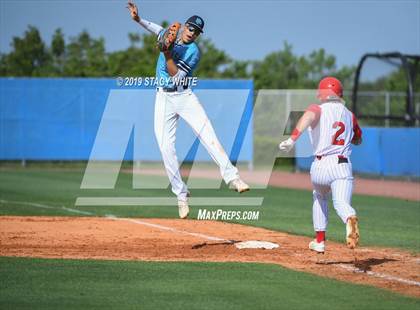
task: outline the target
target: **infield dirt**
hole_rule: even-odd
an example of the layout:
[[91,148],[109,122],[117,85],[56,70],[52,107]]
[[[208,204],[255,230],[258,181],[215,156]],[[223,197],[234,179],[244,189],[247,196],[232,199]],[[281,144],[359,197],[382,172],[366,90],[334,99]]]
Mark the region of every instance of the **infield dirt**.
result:
[[[420,298],[420,256],[396,249],[369,247],[361,247],[353,251],[346,248],[344,244],[327,242],[327,254],[315,254],[307,249],[310,238],[236,224],[212,221],[161,219],[120,219],[89,217],[26,217],[2,216],[0,220],[0,256],[77,259],[168,261],[237,262],[254,262],[278,264],[291,269],[307,272],[326,277],[354,283],[370,285]],[[248,240],[263,240],[277,243],[280,247],[274,250],[252,249],[237,249],[232,241],[245,241]]]

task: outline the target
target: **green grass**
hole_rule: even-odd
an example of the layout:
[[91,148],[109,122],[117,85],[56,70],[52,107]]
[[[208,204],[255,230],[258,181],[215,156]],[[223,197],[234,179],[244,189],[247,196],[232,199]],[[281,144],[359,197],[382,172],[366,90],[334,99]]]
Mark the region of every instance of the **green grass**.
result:
[[410,298],[372,287],[350,284],[286,269],[276,265],[232,263],[207,263],[100,261],[62,260],[15,258],[0,258],[0,309],[7,309],[153,309],[312,309],[382,309],[418,309],[420,305],[419,299]]
[[[370,287],[350,284],[285,269],[275,265],[228,263],[173,263],[61,260],[10,258],[0,258],[0,308],[60,309],[71,308],[100,308],[185,309],[395,309],[419,309],[419,300],[407,298],[390,292]],[[172,196],[170,189],[154,190],[132,190],[132,175],[120,174],[115,190],[79,190],[84,171],[32,169],[0,170],[0,200],[27,202],[49,205],[52,209],[36,207],[19,203],[0,203],[0,215],[55,215],[78,216],[60,208],[63,206],[91,212],[96,216],[111,214],[121,217],[154,217],[177,218],[177,208],[164,206],[115,207],[74,207],[74,201],[79,196]],[[354,196],[354,204],[361,218],[362,245],[378,245],[405,248],[415,252],[419,250],[420,207],[418,203],[395,199],[363,196]],[[312,236],[311,209],[311,195],[309,191],[270,188],[266,190],[254,190],[244,196],[265,196],[264,205],[258,208],[222,207],[226,210],[261,210],[260,220],[242,223],[303,235]],[[343,241],[344,227],[331,207],[329,239]],[[193,197],[208,196],[239,197],[224,187],[222,190],[192,190]],[[198,208],[192,208],[192,218],[196,218]],[[205,207],[212,210],[217,207]]]
[[[120,174],[115,190],[79,190],[84,171],[22,169],[18,169],[14,171],[4,170],[0,172],[0,199],[11,201],[22,201],[45,204],[57,207],[57,209],[44,209],[20,204],[0,203],[0,215],[63,215],[70,216],[77,215],[61,209],[61,206],[73,208],[77,196],[173,196],[169,189],[155,190],[132,190],[132,176],[128,174]],[[372,245],[403,248],[416,252],[420,251],[420,206],[418,202],[405,201],[400,199],[354,195],[353,204],[359,215],[362,238],[361,245]],[[273,188],[263,190],[256,190],[246,193],[240,197],[265,196],[263,207],[221,207],[226,210],[260,210],[260,219],[256,221],[247,221],[242,223],[296,234],[309,236],[313,236],[312,219],[312,195],[310,191]],[[154,217],[177,218],[177,208],[165,206],[110,206],[108,207],[77,207],[77,209],[92,212],[97,216],[103,216],[107,214],[113,214],[119,217]],[[328,239],[343,242],[345,228],[330,204],[330,220],[329,229],[327,233]],[[211,196],[238,197],[238,194],[224,188],[220,190],[192,190],[193,197]],[[191,218],[197,218],[198,207],[193,207]],[[204,207],[211,211],[220,207]]]

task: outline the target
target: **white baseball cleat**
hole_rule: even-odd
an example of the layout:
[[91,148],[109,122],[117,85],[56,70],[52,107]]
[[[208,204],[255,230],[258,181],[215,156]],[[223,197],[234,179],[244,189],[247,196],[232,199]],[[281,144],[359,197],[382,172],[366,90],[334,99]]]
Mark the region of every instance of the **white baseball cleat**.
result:
[[186,200],[178,200],[178,205],[179,217],[182,219],[184,219],[188,217],[189,211],[188,201]]
[[244,182],[244,181],[239,178],[235,179],[230,182],[230,188],[231,188],[238,192],[238,193],[242,193],[250,190],[250,189],[249,185]]
[[347,219],[346,228],[346,239],[347,247],[351,249],[352,249],[356,248],[359,242],[359,237],[360,237],[358,225],[358,219],[356,216],[352,216]]
[[325,243],[324,241],[318,242],[315,240],[314,240],[309,243],[309,249],[318,253],[322,253],[322,255],[325,251]]

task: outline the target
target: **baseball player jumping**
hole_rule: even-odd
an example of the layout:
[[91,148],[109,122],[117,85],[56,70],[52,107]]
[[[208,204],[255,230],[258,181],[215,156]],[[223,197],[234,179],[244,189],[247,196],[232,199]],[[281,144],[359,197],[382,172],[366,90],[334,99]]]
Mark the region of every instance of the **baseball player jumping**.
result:
[[249,190],[249,186],[240,179],[237,168],[232,164],[217,137],[210,121],[196,96],[185,82],[186,78],[191,77],[200,60],[200,52],[195,41],[203,31],[204,25],[204,20],[196,15],[189,18],[184,25],[182,30],[179,30],[180,25],[176,23],[170,26],[167,30],[158,25],[139,17],[137,6],[130,0],[128,6],[132,19],[150,32],[158,35],[158,46],[161,51],[156,65],[156,79],[161,82],[157,90],[155,105],[154,128],[157,141],[162,155],[165,168],[171,184],[173,193],[178,197],[179,216],[183,219],[187,217],[189,213],[188,199],[189,193],[186,185],[181,178],[178,160],[176,155],[175,144],[177,122],[180,116],[190,125],[215,162],[219,166],[221,175],[226,183],[237,192],[241,193]]
[[354,249],[358,244],[359,238],[358,219],[355,211],[351,205],[351,200],[353,184],[352,166],[349,157],[351,153],[351,144],[358,145],[362,143],[362,132],[354,115],[345,107],[343,99],[343,88],[341,82],[333,77],[326,77],[320,81],[317,94],[320,104],[314,104],[310,105],[298,122],[290,138],[280,143],[279,148],[283,151],[290,151],[301,134],[308,128],[315,157],[310,170],[311,180],[314,188],[313,193],[313,223],[317,238],[309,243],[309,249],[321,253],[325,253],[325,234],[328,222],[328,195],[331,190],[334,208],[339,216],[346,225],[346,243],[349,248]]

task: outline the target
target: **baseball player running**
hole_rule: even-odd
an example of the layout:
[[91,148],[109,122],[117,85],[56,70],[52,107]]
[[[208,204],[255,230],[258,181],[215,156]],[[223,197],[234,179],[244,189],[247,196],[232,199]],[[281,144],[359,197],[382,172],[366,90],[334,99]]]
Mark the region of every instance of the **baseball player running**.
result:
[[326,77],[320,81],[317,94],[320,104],[314,104],[310,105],[298,122],[290,138],[279,144],[280,150],[287,152],[291,150],[302,132],[308,128],[315,157],[310,170],[311,179],[313,186],[313,223],[317,238],[309,243],[309,249],[321,253],[325,253],[325,234],[328,222],[328,195],[331,190],[334,208],[339,216],[346,225],[346,243],[349,248],[354,249],[357,245],[359,240],[358,219],[355,211],[351,205],[351,200],[353,183],[352,168],[350,160],[351,144],[358,145],[362,143],[362,132],[353,113],[346,108],[343,99],[343,88],[341,82],[333,77]]
[[[154,128],[156,137],[163,159],[164,165],[172,187],[172,191],[178,198],[179,217],[183,219],[188,217],[189,211],[188,201],[189,193],[186,185],[181,178],[175,147],[177,123],[180,116],[190,125],[215,162],[219,166],[221,175],[226,183],[237,192],[241,193],[249,190],[249,186],[240,179],[237,168],[232,164],[217,137],[210,121],[196,96],[185,82],[186,78],[191,77],[193,72],[200,60],[200,52],[195,41],[203,31],[204,21],[201,17],[194,15],[188,19],[178,34],[179,24],[173,24],[167,30],[158,25],[139,17],[137,6],[130,0],[128,6],[132,19],[150,32],[158,35],[158,46],[161,51],[156,65],[156,77],[159,82],[164,81],[158,86],[155,102]],[[176,82],[183,81],[183,83]]]

